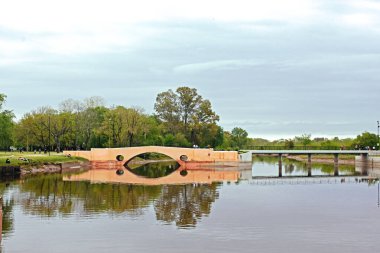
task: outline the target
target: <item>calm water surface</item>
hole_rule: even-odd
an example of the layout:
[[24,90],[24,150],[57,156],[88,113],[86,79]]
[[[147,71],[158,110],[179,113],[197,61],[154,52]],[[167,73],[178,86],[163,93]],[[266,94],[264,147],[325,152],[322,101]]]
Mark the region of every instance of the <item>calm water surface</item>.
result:
[[[2,252],[276,252],[380,252],[380,227],[379,186],[377,181],[359,182],[359,177],[341,177],[291,178],[287,176],[307,175],[308,169],[304,163],[283,161],[282,173],[285,179],[271,178],[257,179],[261,176],[277,176],[279,167],[277,159],[255,159],[252,170],[238,171],[226,169],[190,171],[186,174],[171,170],[170,164],[160,165],[160,173],[167,171],[169,175],[162,178],[156,178],[157,173],[150,172],[148,167],[136,167],[137,171],[125,169],[123,175],[117,175],[114,170],[98,170],[70,175],[39,176],[15,182],[0,184],[0,192],[4,196],[3,211]],[[312,165],[312,175],[334,175],[334,166]],[[355,175],[355,167],[342,165],[339,175]]]

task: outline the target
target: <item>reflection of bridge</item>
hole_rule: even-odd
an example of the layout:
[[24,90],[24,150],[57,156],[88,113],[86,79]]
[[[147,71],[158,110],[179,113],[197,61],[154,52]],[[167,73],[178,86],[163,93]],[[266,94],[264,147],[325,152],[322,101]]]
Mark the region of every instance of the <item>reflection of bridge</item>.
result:
[[92,183],[119,183],[128,184],[151,185],[186,184],[210,184],[214,182],[221,182],[226,181],[235,182],[239,180],[241,175],[239,171],[208,170],[191,170],[187,171],[186,175],[181,175],[181,171],[180,168],[167,176],[158,178],[146,178],[134,174],[128,170],[123,169],[123,175],[118,175],[115,169],[92,169],[80,174],[68,175],[63,177],[63,181],[89,181]]
[[110,161],[119,162],[120,164],[124,164],[139,155],[147,153],[157,153],[165,155],[173,159],[182,165],[188,162],[206,162],[210,163],[219,162],[231,162],[235,163],[244,161],[251,162],[251,156],[249,153],[245,154],[240,154],[236,151],[214,151],[213,149],[185,148],[172,147],[152,146],[143,146],[141,147],[117,148],[95,148],[90,151],[64,151],[64,154],[74,156],[86,158],[90,161],[99,162]]
[[311,169],[312,155],[316,155],[320,154],[327,155],[334,155],[334,175],[339,175],[338,169],[339,167],[339,155],[356,155],[355,159],[355,163],[357,170],[362,171],[367,171],[372,165],[372,168],[380,168],[380,158],[373,158],[369,159],[369,156],[376,156],[380,155],[380,151],[360,150],[246,150],[246,152],[255,155],[278,155],[279,159],[279,176],[282,177],[282,155],[308,155],[308,173],[311,177]]

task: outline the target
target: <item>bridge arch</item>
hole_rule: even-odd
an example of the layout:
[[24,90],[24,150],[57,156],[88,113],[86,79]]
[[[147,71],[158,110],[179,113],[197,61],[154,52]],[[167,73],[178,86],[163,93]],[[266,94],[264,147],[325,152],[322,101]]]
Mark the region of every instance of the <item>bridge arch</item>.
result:
[[[171,159],[176,162],[179,162],[173,157],[171,157],[167,155],[162,153],[152,152],[143,152],[145,153],[138,154],[134,156],[127,160],[125,158],[123,161],[124,166],[128,164],[130,162],[137,157],[142,156],[140,155],[151,154],[155,154],[162,155],[169,159]],[[116,159],[120,156],[118,155]],[[153,159],[154,161],[154,158]]]
[[117,160],[118,162],[120,157],[123,157],[123,164],[127,164],[129,162],[134,158],[142,154],[151,153],[155,153],[164,155],[170,158],[179,163],[180,167],[181,166],[185,163],[185,161],[189,160],[189,154],[186,149],[176,148],[163,147],[155,146],[146,146],[144,147],[122,148],[118,148],[110,150],[113,154],[113,159],[111,160]]

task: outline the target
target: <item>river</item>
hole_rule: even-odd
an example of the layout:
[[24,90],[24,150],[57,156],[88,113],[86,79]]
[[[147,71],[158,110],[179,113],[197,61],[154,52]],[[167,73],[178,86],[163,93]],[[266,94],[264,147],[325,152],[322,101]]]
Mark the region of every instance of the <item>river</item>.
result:
[[255,158],[251,169],[238,171],[228,168],[183,171],[170,163],[124,169],[119,173],[111,169],[97,169],[69,175],[43,175],[15,181],[0,183],[0,192],[3,197],[2,252],[189,252],[378,252],[380,245],[380,230],[379,181],[362,179],[353,166],[341,166],[338,177],[334,176],[334,166],[313,164],[311,169],[313,177],[308,177],[308,167],[304,163],[284,160],[281,169],[282,178],[278,178],[279,166],[277,160],[272,158]]

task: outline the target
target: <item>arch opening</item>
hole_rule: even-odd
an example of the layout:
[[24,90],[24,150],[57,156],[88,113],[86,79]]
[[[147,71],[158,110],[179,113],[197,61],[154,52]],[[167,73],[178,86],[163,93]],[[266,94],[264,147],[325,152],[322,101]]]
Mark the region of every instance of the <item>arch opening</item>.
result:
[[187,170],[181,170],[180,173],[180,175],[184,177],[188,175],[188,174]]
[[122,169],[118,169],[117,171],[116,169],[116,174],[120,176],[124,174],[124,170]]
[[124,160],[124,156],[122,155],[117,155],[116,158],[116,160],[121,162],[122,161]]
[[170,157],[166,155],[159,153],[148,152],[144,153],[138,155],[127,161],[124,165],[129,171],[138,176],[148,178],[157,178],[164,177],[169,175],[178,169],[180,165],[177,161]]
[[180,158],[180,160],[185,162],[186,161],[188,160],[188,156],[186,155],[181,155]]

